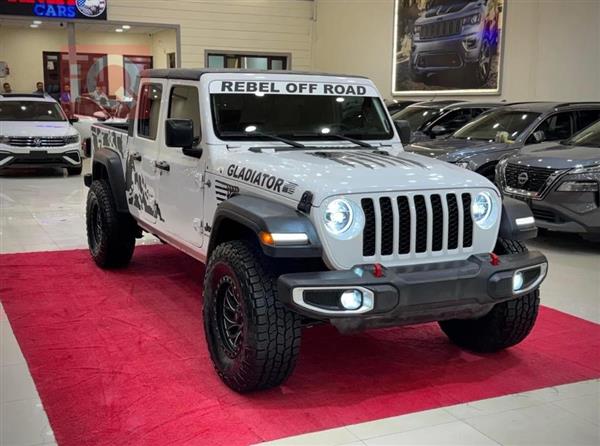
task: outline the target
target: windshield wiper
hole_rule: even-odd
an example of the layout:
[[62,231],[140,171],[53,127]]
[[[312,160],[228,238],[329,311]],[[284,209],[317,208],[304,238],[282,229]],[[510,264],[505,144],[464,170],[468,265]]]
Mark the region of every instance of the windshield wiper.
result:
[[275,141],[282,142],[296,148],[306,148],[306,146],[302,144],[295,141],[272,134],[255,131],[251,132],[244,133],[240,132],[222,132],[221,134],[224,136],[236,137],[237,136],[242,137],[246,137],[257,136],[265,138]]
[[368,148],[375,148],[374,146],[368,143],[345,135],[332,133],[295,133],[290,135],[290,136],[299,138],[304,137],[332,137],[351,142],[361,147]]

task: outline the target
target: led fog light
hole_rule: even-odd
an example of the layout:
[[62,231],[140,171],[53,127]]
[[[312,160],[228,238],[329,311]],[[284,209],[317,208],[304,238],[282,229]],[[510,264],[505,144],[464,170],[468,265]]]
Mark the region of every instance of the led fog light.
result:
[[516,292],[522,289],[524,284],[524,276],[522,272],[518,272],[514,274],[513,279],[513,291]]
[[347,310],[357,310],[362,307],[363,303],[363,292],[356,290],[350,290],[343,292],[340,298],[340,302],[343,308]]

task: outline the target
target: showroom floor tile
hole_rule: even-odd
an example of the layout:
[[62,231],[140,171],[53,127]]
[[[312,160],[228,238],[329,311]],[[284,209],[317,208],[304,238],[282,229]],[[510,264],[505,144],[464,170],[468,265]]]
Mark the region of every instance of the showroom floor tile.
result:
[[[269,445],[328,445],[347,446],[419,444],[453,444],[470,445],[500,444],[521,445],[571,444],[600,445],[600,380],[591,380],[396,417],[275,441]],[[56,174],[47,173],[40,176],[12,175],[0,177],[0,253],[72,249],[86,247],[84,211],[86,192],[81,177],[66,177]],[[577,237],[543,235],[529,245],[543,251],[550,259],[550,274],[542,290],[542,301],[546,305],[600,324],[600,246],[581,241]],[[1,381],[0,445],[25,445],[54,444],[53,435],[32,379],[4,311],[0,306],[0,363]],[[157,243],[154,237],[146,237],[140,243]]]

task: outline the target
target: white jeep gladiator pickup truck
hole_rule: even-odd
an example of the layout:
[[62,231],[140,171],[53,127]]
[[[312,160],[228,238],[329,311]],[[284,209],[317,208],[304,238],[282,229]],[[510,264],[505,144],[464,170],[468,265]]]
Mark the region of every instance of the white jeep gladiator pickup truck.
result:
[[291,72],[175,69],[146,71],[141,76],[136,112],[127,130],[100,124],[93,127],[93,173],[84,178],[88,187],[87,228],[91,256],[101,268],[125,267],[132,257],[136,238],[146,231],[206,264],[203,309],[206,340],[218,375],[233,390],[244,392],[278,386],[291,374],[298,356],[302,327],[320,322],[331,323],[342,332],[436,321],[454,343],[480,353],[499,350],[520,343],[533,328],[539,304],[539,287],[547,272],[547,260],[542,254],[528,251],[522,242],[536,235],[536,224],[527,205],[512,199],[502,200],[497,188],[481,175],[429,158],[403,152],[400,134],[406,135],[406,126],[392,121],[372,81],[360,77]]

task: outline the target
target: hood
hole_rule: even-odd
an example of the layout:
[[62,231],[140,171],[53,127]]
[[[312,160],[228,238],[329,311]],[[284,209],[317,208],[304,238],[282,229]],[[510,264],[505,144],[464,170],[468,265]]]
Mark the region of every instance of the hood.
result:
[[425,156],[441,159],[445,161],[455,162],[473,155],[489,151],[500,151],[512,148],[517,148],[514,144],[500,143],[485,141],[469,140],[453,138],[437,139],[428,141],[424,141],[412,144],[405,147],[406,151],[419,154]]
[[[435,6],[428,8],[415,23],[417,25],[426,24],[447,15],[459,13],[464,13],[472,11],[475,12],[479,11],[480,6],[479,2],[474,2],[466,0],[447,1],[446,4]],[[451,19],[455,17],[447,17]]]
[[62,122],[11,122],[0,122],[0,135],[12,137],[62,137],[76,135],[77,131],[68,121]]
[[246,150],[230,153],[228,157],[221,157],[216,173],[230,180],[268,190],[298,201],[307,190],[314,194],[314,206],[319,206],[324,199],[331,196],[348,194],[443,189],[478,188],[494,188],[492,184],[483,177],[450,164],[402,151],[338,148],[329,147],[321,149],[299,149],[275,151],[271,149],[255,152]]
[[561,169],[568,169],[578,167],[584,167],[600,165],[600,148],[596,147],[576,146],[571,146],[553,143],[549,142],[525,147],[516,155],[509,160],[512,161],[517,161],[528,166]]

